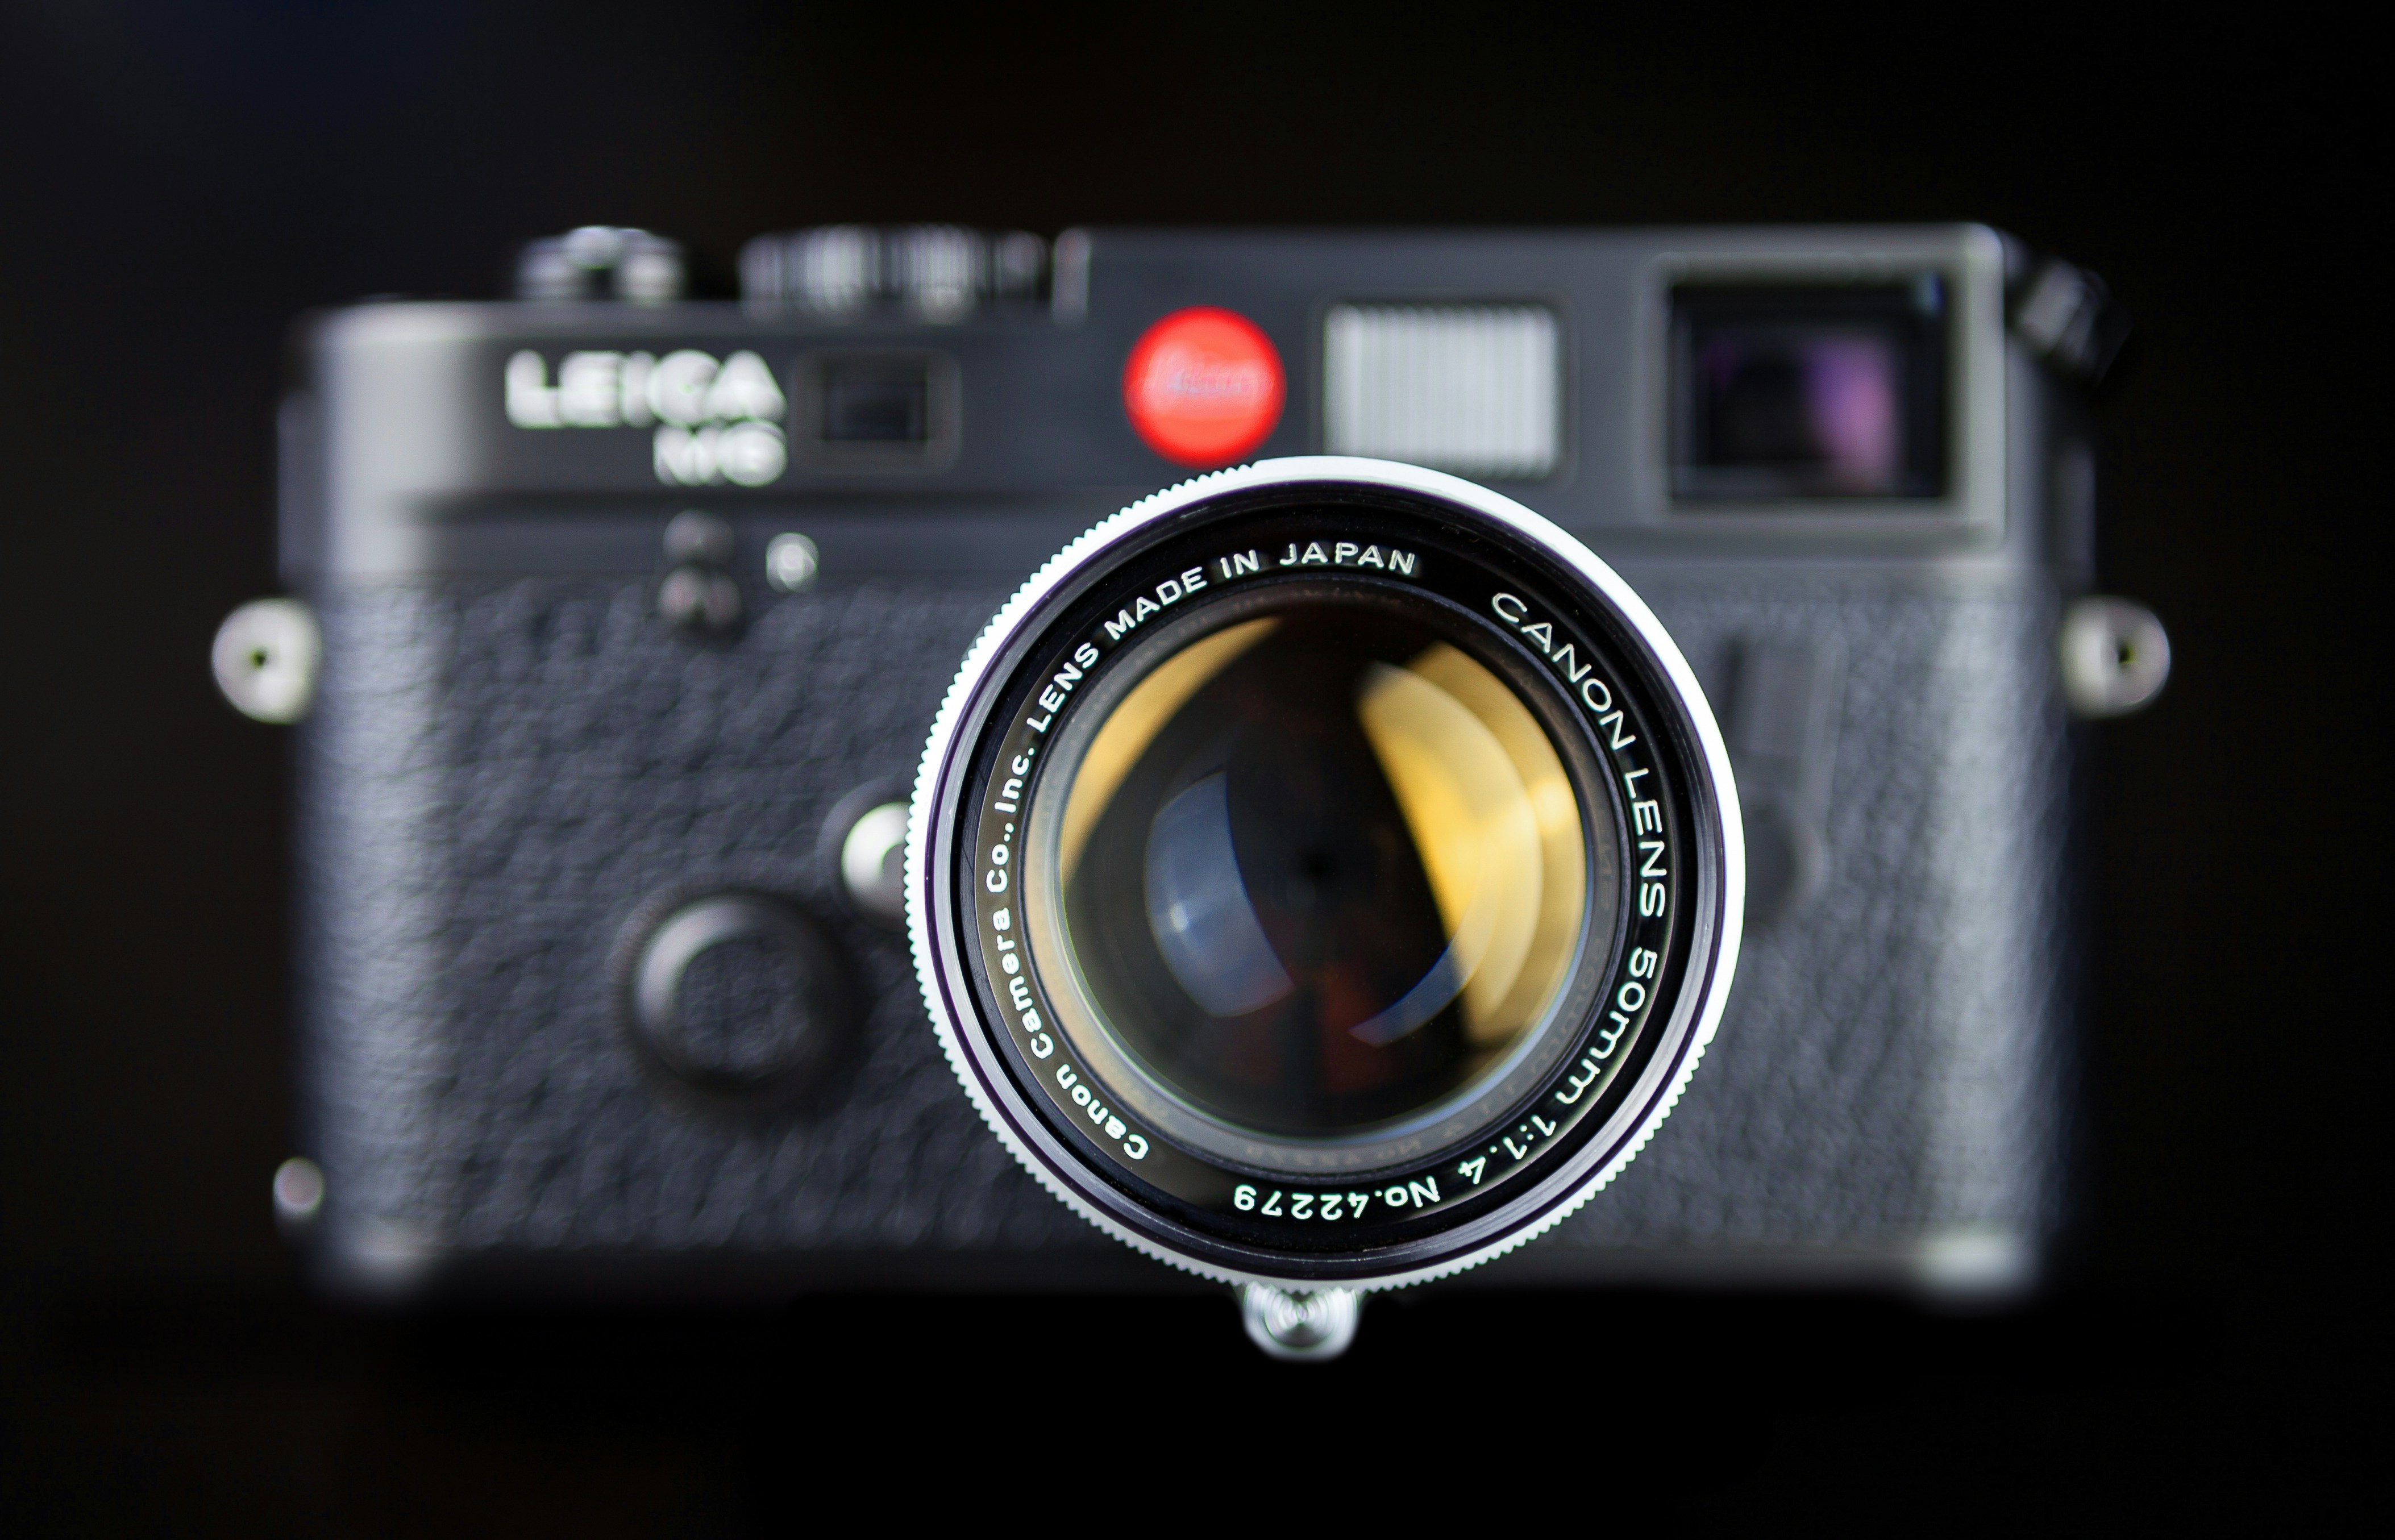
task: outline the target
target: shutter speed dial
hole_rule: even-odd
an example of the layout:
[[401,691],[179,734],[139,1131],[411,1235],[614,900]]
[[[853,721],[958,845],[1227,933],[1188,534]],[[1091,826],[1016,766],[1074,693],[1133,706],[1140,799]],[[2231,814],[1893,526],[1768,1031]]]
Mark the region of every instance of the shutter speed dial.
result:
[[743,249],[740,267],[744,300],[752,309],[770,314],[794,310],[829,317],[848,317],[896,307],[933,322],[960,322],[983,304],[1038,302],[1045,296],[1049,265],[1047,242],[1026,231],[987,233],[950,225],[884,227],[840,225],[758,237]]

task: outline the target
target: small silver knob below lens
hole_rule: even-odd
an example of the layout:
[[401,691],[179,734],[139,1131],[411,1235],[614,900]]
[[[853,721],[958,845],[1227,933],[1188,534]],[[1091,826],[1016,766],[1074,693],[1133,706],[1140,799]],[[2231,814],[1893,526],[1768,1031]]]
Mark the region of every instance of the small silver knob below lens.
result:
[[1238,1286],[1242,1320],[1249,1337],[1267,1355],[1282,1361],[1320,1362],[1337,1358],[1352,1345],[1358,1326],[1361,1300],[1356,1290],[1337,1287],[1298,1294],[1264,1283],[1250,1283]]
[[2170,675],[2171,656],[2167,635],[2158,618],[2142,605],[2115,597],[2089,596],[2074,600],[2066,611],[2060,633],[2060,665],[2065,696],[2074,712],[2084,717],[2098,718],[2124,715],[2141,709],[2158,695]]
[[865,916],[893,928],[904,923],[903,871],[908,815],[907,805],[893,801],[874,806],[860,815],[843,837],[840,853],[840,868],[842,884],[852,902]]
[[211,666],[218,686],[230,704],[253,719],[276,724],[290,724],[304,717],[312,702],[322,652],[320,630],[310,608],[298,600],[274,599],[252,601],[234,610],[218,627],[211,648]]

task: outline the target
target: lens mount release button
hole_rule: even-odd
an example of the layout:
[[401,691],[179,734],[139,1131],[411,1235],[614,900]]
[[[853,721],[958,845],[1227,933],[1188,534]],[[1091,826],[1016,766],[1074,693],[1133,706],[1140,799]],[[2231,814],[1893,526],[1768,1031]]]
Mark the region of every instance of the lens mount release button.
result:
[[733,1094],[800,1089],[833,1060],[846,1016],[839,966],[827,941],[811,922],[778,902],[747,892],[721,892],[682,904],[656,924],[639,949],[628,981],[631,1024],[643,1046],[676,1077],[702,1089]]

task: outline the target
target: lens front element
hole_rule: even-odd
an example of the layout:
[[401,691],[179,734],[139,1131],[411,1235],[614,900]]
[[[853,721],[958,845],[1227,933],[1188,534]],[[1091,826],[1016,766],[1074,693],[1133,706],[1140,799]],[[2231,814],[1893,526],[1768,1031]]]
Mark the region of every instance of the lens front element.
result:
[[1380,462],[1329,458],[1269,463],[1194,481],[1102,523],[1024,588],[966,662],[928,746],[910,821],[907,909],[927,1004],[968,1092],[1006,1143],[1070,1205],[1137,1247],[1214,1276],[1292,1286],[1396,1284],[1471,1265],[1555,1222],[1627,1162],[1668,1110],[1717,1020],[1737,943],[1743,866],[1725,753],[1687,666],[1637,599],[1578,543],[1515,504],[1446,476]]
[[[1610,917],[1612,887],[1591,903],[1589,831],[1555,743],[1515,687],[1457,643],[1475,640],[1451,616],[1369,589],[1344,591],[1307,584],[1152,637],[1063,736],[1031,815],[1025,891],[1034,956],[1071,981],[1057,993],[1061,1024],[1085,1055],[1119,1061],[1137,1082],[1118,1093],[1188,1137],[1229,1150],[1258,1142],[1351,1147],[1442,1109],[1523,1041],[1560,994],[1593,906]],[[1608,817],[1605,872],[1618,871]]]

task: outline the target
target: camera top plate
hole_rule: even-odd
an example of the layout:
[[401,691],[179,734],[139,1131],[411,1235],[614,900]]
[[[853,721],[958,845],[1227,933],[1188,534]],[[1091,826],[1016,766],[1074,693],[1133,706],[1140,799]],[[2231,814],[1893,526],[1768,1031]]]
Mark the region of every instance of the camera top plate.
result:
[[[286,407],[285,566],[295,582],[422,573],[646,571],[664,521],[694,503],[732,520],[746,545],[801,528],[824,549],[827,572],[1026,572],[1063,538],[1153,486],[1175,467],[1143,440],[1122,395],[1125,366],[1157,322],[1195,306],[1231,311],[1266,336],[1286,371],[1286,406],[1250,454],[1263,458],[1335,450],[1378,434],[1382,454],[1456,469],[1531,497],[1558,523],[1613,556],[1645,561],[1864,563],[1952,572],[2034,567],[2045,560],[2036,487],[2013,484],[2006,404],[2030,405],[2037,374],[2005,325],[2007,243],[1982,226],[1754,230],[1361,231],[1075,230],[1059,238],[1052,301],[986,307],[940,321],[909,310],[834,315],[721,302],[368,303],[318,319],[302,338],[308,376]],[[1674,296],[1727,289],[1863,294],[1930,283],[1938,292],[1935,477],[1893,495],[1690,499],[1674,494]],[[1372,415],[1407,391],[1352,386],[1420,339],[1452,333],[1424,388],[1462,392],[1534,425],[1495,433],[1512,448],[1426,439]],[[1830,337],[1821,359],[1853,362],[1855,338]],[[1874,430],[1847,409],[1840,444]]]

